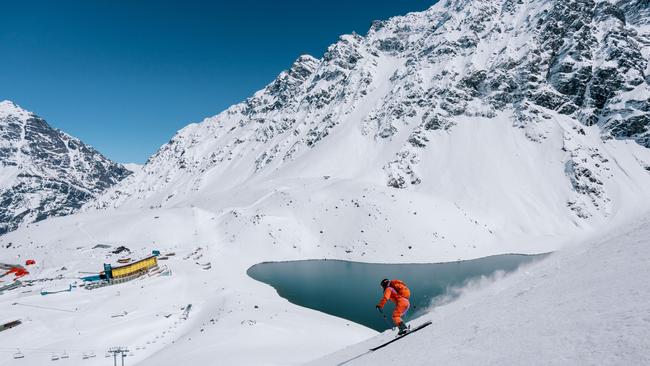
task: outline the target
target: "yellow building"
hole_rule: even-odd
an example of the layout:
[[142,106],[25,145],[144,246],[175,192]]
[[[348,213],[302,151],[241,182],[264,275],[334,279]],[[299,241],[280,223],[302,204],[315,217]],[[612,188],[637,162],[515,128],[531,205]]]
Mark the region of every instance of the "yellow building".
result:
[[146,272],[150,269],[158,266],[156,256],[151,256],[140,260],[123,266],[117,267],[112,267],[112,278],[118,279],[130,276],[142,272]]

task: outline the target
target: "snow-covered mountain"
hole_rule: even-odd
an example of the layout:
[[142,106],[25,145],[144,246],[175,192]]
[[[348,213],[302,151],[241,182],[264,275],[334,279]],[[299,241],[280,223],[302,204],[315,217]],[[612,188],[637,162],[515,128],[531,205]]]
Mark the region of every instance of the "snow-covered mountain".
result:
[[[136,173],[114,186],[74,215],[49,219],[0,237],[8,263],[34,257],[39,264],[30,276],[52,279],[48,286],[64,288],[83,271],[101,270],[103,263],[118,260],[105,246],[129,246],[132,259],[148,255],[152,249],[176,253],[165,260],[172,276],[147,278],[90,291],[80,289],[55,297],[14,291],[0,298],[7,317],[28,319],[25,324],[0,337],[7,348],[22,347],[33,365],[46,363],[50,352],[76,351],[76,362],[87,352],[103,352],[115,344],[136,348],[131,362],[141,365],[210,364],[217,356],[223,365],[298,364],[366,338],[374,332],[359,325],[290,304],[269,287],[248,277],[245,270],[258,262],[320,258],[392,263],[441,262],[506,253],[537,253],[562,250],[588,238],[601,235],[647,211],[650,203],[650,156],[648,128],[650,113],[650,13],[648,1],[598,1],[518,0],[455,1],[441,1],[428,10],[373,23],[367,35],[345,35],[319,59],[305,55],[254,96],[205,121],[183,128]],[[471,297],[472,307],[451,307],[451,312],[491,305],[488,340],[500,340],[500,332],[511,332],[497,321],[514,304],[535,305],[515,313],[523,323],[540,307],[538,300],[558,290],[567,291],[567,302],[544,302],[557,318],[544,317],[550,331],[563,330],[573,335],[563,356],[597,353],[603,338],[590,338],[587,329],[569,319],[585,308],[608,320],[607,332],[626,332],[610,319],[636,319],[605,310],[603,303],[571,305],[572,296],[602,299],[608,278],[596,277],[601,266],[607,274],[634,275],[634,285],[642,283],[644,251],[638,258],[613,239],[603,251],[579,258],[593,243],[554,257],[534,277],[535,292],[527,287],[522,273],[509,283],[505,299]],[[471,339],[473,329],[468,322],[452,339]],[[634,287],[629,285],[612,292],[636,300]],[[530,332],[525,339],[535,349],[538,333]],[[566,286],[566,277],[580,279],[576,287]],[[83,363],[98,366],[105,360],[88,358]],[[189,319],[181,312],[192,303]],[[15,360],[3,357],[0,364],[11,364]],[[633,269],[623,263],[634,256]],[[453,321],[441,329],[453,331]],[[417,353],[418,360],[426,360],[426,353]],[[589,296],[575,290],[596,291]],[[629,240],[646,234],[645,228]],[[607,262],[613,252],[617,263]]]
[[[470,200],[485,201],[485,195],[526,183],[543,188],[538,193],[546,202],[562,203],[580,219],[612,215],[618,202],[619,177],[650,172],[649,154],[629,145],[626,154],[636,165],[621,167],[607,145],[612,139],[630,141],[650,149],[650,30],[647,1],[492,1],[444,1],[428,10],[373,23],[367,36],[345,35],[319,59],[301,55],[290,69],[249,99],[205,121],[184,128],[149,160],[142,173],[129,178],[98,202],[95,206],[165,206],[195,196],[194,192],[225,191],[246,183],[279,177],[331,175],[336,178],[369,179],[378,184],[449,196],[461,182],[472,180],[482,189],[456,193]],[[554,160],[546,164],[536,157],[525,167],[516,165],[537,152]],[[503,155],[484,154],[480,146],[499,149]],[[509,172],[512,179],[498,179]],[[548,164],[551,171],[542,173]]]
[[[163,206],[168,197],[203,189],[214,181],[225,190],[257,176],[268,176],[309,160],[309,165],[346,161],[334,171],[330,166],[308,170],[312,175],[357,176],[365,174],[383,175],[385,184],[398,188],[429,185],[437,179],[426,171],[433,159],[426,154],[452,135],[458,125],[475,123],[483,125],[469,130],[494,129],[505,122],[514,128],[499,135],[496,140],[507,140],[507,135],[520,134],[542,149],[552,141],[565,153],[561,166],[577,194],[567,202],[578,216],[607,215],[611,199],[606,182],[611,162],[601,148],[583,140],[597,133],[604,139],[630,139],[650,149],[650,81],[648,60],[650,41],[647,6],[638,1],[609,2],[575,1],[569,3],[548,1],[523,2],[509,1],[449,1],[425,11],[374,23],[367,36],[347,35],[331,46],[321,60],[301,55],[291,68],[254,96],[203,123],[187,126],[147,162],[144,174],[131,178],[115,189],[116,206],[135,199],[143,200],[164,192],[157,202]],[[321,154],[321,145],[337,145],[338,154]],[[650,171],[650,161],[639,159],[640,167]],[[478,155],[464,165],[484,162]],[[191,183],[179,189],[179,181]]]
[[1,101],[0,106],[0,235],[16,228],[22,224],[40,221],[48,217],[66,215],[74,212],[85,203],[130,174],[124,167],[107,159],[91,147],[77,139],[51,127],[40,117],[23,109],[9,101]]

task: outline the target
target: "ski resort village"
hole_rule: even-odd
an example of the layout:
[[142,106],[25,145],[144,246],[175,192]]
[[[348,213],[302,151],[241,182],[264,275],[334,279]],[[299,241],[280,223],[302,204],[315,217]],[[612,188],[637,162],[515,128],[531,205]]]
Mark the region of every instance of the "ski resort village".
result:
[[0,366],[87,365],[171,366],[182,365],[650,365],[650,3],[646,0],[444,0],[324,2],[110,2],[65,1],[6,4],[0,36],[5,45],[0,75]]

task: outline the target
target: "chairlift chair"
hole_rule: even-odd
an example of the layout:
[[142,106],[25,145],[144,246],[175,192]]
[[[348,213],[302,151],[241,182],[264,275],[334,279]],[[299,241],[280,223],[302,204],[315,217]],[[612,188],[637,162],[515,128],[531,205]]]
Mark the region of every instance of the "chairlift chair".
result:
[[60,357],[62,359],[68,359],[69,357],[69,356],[65,350],[64,351]]
[[24,354],[20,352],[19,348],[18,350],[13,356],[14,359],[20,359],[24,358]]
[[51,361],[54,361],[59,360],[59,356],[53,353],[51,356]]

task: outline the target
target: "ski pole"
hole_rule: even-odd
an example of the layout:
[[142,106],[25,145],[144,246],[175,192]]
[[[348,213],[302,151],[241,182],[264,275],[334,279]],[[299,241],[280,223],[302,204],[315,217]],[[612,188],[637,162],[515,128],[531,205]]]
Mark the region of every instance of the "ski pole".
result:
[[392,330],[394,330],[394,325],[390,323],[386,317],[386,316],[383,312],[381,308],[377,307],[377,309],[382,316],[384,320],[391,329]]

